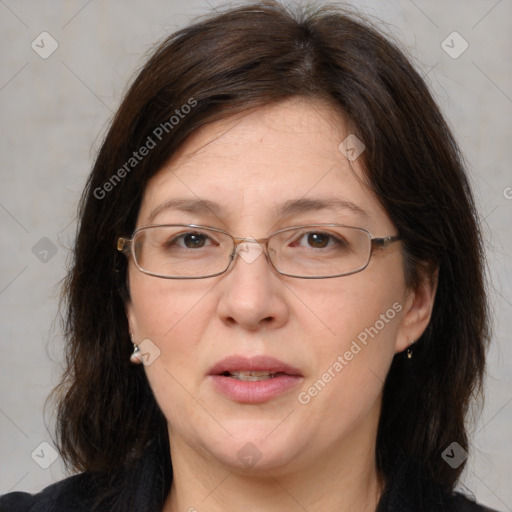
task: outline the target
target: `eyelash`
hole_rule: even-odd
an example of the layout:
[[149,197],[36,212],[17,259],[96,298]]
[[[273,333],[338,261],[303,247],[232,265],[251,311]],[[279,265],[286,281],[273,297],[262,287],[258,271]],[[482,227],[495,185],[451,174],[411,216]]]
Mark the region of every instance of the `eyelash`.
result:
[[[297,240],[300,247],[300,241],[306,237],[312,235],[317,235],[330,237],[328,243],[326,247],[330,247],[334,245],[345,245],[346,242],[333,234],[328,232],[322,231],[305,231],[298,234],[295,238],[292,244],[297,244]],[[192,235],[200,236],[208,240],[212,241],[212,238],[207,234],[196,231],[192,231],[184,233],[175,236],[165,244],[170,247],[174,245],[180,240],[184,242],[185,237]],[[180,247],[185,248],[182,244]]]

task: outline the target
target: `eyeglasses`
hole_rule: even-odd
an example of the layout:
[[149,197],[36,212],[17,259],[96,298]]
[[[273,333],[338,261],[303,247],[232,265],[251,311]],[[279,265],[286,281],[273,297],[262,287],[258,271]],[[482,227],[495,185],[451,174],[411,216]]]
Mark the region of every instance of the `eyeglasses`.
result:
[[229,269],[238,255],[248,263],[253,262],[264,251],[268,260],[278,273],[294,278],[314,279],[338,277],[360,272],[366,268],[375,249],[384,249],[399,240],[401,236],[373,237],[366,229],[336,224],[319,224],[289,227],[275,232],[266,238],[259,239],[235,237],[220,229],[198,225],[174,224],[170,225],[151,225],[138,228],[130,238],[120,237],[117,242],[117,249],[127,255],[131,255],[139,271],[152,276],[169,279],[197,279],[218,276]]

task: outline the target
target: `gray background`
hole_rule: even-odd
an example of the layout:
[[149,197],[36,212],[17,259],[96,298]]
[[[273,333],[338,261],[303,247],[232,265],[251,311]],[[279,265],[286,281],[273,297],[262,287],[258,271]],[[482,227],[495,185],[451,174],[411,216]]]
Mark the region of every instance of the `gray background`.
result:
[[[56,316],[60,280],[64,275],[75,228],[74,219],[77,201],[105,128],[115,110],[128,81],[143,60],[143,56],[157,40],[209,9],[208,2],[177,0],[126,1],[116,0],[28,1],[0,0],[0,24],[2,39],[0,74],[1,177],[0,196],[0,493],[16,490],[35,491],[65,476],[60,458],[44,470],[52,461],[51,438],[52,410],[43,417],[43,405],[48,392],[58,381],[62,363],[62,338]],[[381,20],[381,25],[407,50],[431,86],[467,158],[487,242],[495,328],[489,360],[485,405],[475,427],[472,451],[463,482],[484,503],[502,510],[512,510],[511,464],[512,398],[512,280],[510,219],[512,208],[511,138],[512,108],[511,38],[512,0],[436,0],[352,1],[353,5]],[[45,30],[58,42],[58,49],[45,60],[30,45]],[[49,39],[45,39],[44,52],[51,48]],[[469,45],[465,52],[454,58],[465,47],[464,39]]]

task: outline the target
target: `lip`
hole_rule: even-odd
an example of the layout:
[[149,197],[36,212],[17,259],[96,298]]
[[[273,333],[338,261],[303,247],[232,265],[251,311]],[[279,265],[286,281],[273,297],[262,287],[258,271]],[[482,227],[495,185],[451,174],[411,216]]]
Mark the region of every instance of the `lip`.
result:
[[246,371],[268,371],[271,373],[283,373],[292,376],[298,376],[302,377],[300,370],[275,358],[268,356],[263,356],[247,357],[234,355],[227,357],[218,362],[209,370],[208,375],[220,375],[225,372]]
[[[299,369],[272,357],[266,356],[258,356],[250,358],[239,356],[230,356],[218,362],[209,370],[208,377],[216,390],[228,398],[236,402],[252,404],[266,402],[286,392],[295,387],[304,379]],[[257,381],[242,381],[223,375],[223,373],[236,371],[265,371],[278,374],[273,378]]]

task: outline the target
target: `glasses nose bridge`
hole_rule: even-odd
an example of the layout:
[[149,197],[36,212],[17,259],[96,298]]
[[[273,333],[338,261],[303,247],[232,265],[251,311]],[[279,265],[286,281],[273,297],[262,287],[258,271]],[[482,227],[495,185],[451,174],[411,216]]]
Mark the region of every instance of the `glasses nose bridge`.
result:
[[237,252],[240,245],[244,243],[255,243],[262,246],[266,255],[268,252],[268,242],[271,237],[261,238],[258,239],[253,237],[241,237],[231,236],[233,243],[233,255]]
[[241,237],[231,236],[232,239],[234,244],[235,248],[239,246],[241,244],[245,242],[248,243],[257,243],[266,247],[268,243],[268,241],[270,237],[257,239],[253,237]]
[[[246,237],[241,237],[231,236],[233,243],[233,249],[230,257],[232,262],[234,261],[237,256],[240,256],[240,247],[245,243],[254,244],[258,244],[266,258],[269,259],[268,242],[271,237],[262,238]],[[248,263],[253,261],[256,257],[241,257]]]

